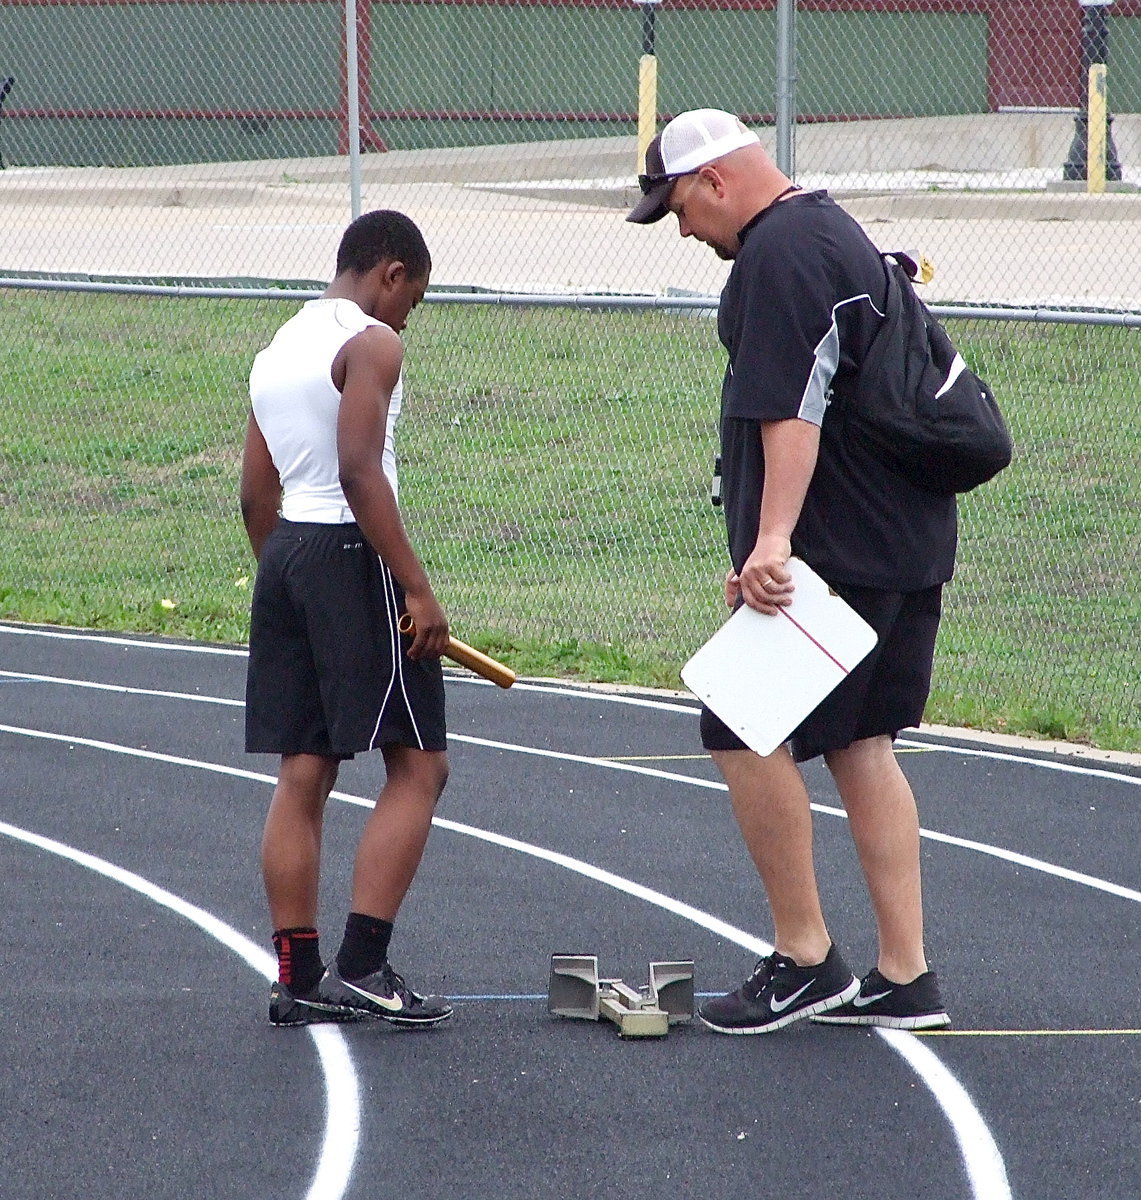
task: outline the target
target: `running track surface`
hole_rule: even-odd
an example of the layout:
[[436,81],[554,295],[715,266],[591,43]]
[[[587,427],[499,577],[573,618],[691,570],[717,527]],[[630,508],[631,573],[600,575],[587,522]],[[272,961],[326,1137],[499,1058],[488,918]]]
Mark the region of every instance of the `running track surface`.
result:
[[[545,1011],[550,953],[597,953],[602,972],[641,985],[651,959],[694,959],[699,993],[734,987],[768,948],[766,907],[716,776],[697,743],[695,705],[686,699],[526,682],[505,693],[460,673],[448,675],[451,776],[422,867],[398,923],[392,958],[414,986],[454,997],[456,1018],[433,1032],[370,1025],[277,1031],[265,1020],[271,950],[256,855],[276,762],[242,753],[244,654],[237,650],[0,625],[0,741],[5,769],[0,816],[0,884],[8,950],[0,995],[7,1031],[0,1126],[4,1197],[365,1198],[508,1200],[588,1195],[921,1197],[925,1200],[1134,1200],[1141,1195],[1141,990],[1139,986],[1141,769],[1135,761],[1107,762],[910,731],[897,747],[921,806],[929,952],[956,1024],[952,1033],[920,1036],[802,1025],[765,1037],[721,1038],[693,1021],[660,1040],[620,1040],[611,1024],[558,1019]],[[859,974],[875,961],[870,915],[845,821],[824,769],[810,766],[819,874],[832,934]],[[326,954],[338,946],[354,842],[384,768],[374,754],[345,765],[327,817],[321,923]]]

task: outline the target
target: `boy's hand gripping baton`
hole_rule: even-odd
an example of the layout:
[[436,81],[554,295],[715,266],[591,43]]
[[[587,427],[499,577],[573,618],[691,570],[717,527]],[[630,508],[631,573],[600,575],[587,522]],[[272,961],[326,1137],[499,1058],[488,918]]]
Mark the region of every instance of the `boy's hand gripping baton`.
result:
[[[505,665],[450,636],[445,654],[450,658],[468,668],[502,688],[509,688],[516,680],[516,673]],[[415,624],[410,614],[406,613],[399,618],[398,629],[403,634],[413,636],[415,632]]]

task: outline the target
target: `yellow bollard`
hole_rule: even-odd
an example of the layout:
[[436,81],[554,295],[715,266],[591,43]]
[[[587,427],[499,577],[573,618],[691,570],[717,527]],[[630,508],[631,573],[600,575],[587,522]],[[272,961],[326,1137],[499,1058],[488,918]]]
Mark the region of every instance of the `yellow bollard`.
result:
[[638,141],[637,174],[644,172],[646,151],[656,132],[657,112],[657,56],[647,53],[641,56],[639,68]]
[[1088,114],[1087,135],[1087,194],[1103,194],[1106,189],[1107,155],[1107,69],[1105,63],[1092,63],[1089,70],[1087,110]]

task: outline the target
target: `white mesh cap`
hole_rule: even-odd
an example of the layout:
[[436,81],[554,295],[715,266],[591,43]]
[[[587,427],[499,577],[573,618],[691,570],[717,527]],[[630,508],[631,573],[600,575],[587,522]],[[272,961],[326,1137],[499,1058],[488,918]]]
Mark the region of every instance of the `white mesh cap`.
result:
[[638,177],[643,197],[627,216],[626,221],[648,224],[662,219],[668,211],[667,202],[676,177],[692,172],[736,150],[759,143],[759,138],[730,113],[712,108],[686,111],[672,119],[651,142],[646,151],[645,173]]
[[687,174],[736,150],[759,142],[759,138],[737,118],[728,112],[714,109],[700,109],[682,113],[668,123],[661,134],[660,148],[664,174],[672,175]]

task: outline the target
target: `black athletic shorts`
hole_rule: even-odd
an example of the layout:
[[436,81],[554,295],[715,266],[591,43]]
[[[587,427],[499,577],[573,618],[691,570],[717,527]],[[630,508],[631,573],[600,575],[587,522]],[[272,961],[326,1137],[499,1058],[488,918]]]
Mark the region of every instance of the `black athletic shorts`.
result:
[[397,622],[404,609],[404,592],[355,524],[309,524],[280,520],[263,547],[253,594],[246,696],[246,750],[253,753],[310,754],[349,759],[356,753],[395,743],[435,752],[446,749],[443,673],[437,657],[411,661],[405,652],[411,640],[398,632]]
[[[917,726],[922,718],[930,686],[936,636],[940,620],[942,584],[918,592],[902,593],[832,584],[834,590],[875,629],[879,639],[875,647],[794,731],[788,742],[795,761],[801,762],[869,737],[888,735],[894,739],[901,729]],[[745,750],[745,743],[704,705],[700,721],[702,745],[709,750]]]

